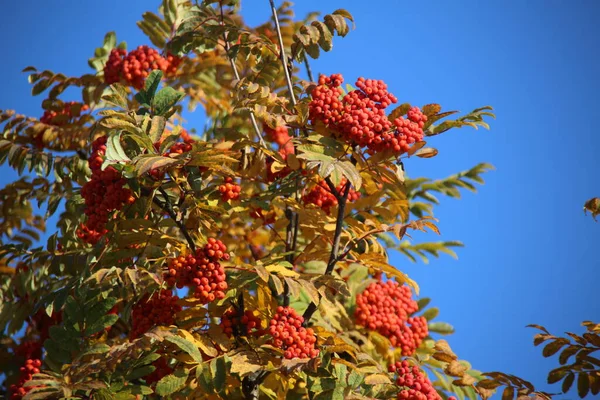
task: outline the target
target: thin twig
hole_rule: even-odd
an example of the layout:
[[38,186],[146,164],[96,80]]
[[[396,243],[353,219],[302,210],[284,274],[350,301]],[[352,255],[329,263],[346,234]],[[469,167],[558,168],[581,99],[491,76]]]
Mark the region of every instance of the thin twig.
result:
[[158,189],[165,198],[165,203],[162,203],[157,197],[153,197],[153,201],[157,206],[163,210],[168,213],[169,217],[173,220],[180,230],[185,238],[189,245],[191,250],[195,252],[196,249],[194,241],[182,221],[179,220],[168,199],[168,196],[162,187]]
[[290,98],[293,106],[296,106],[297,103],[293,89],[293,85],[291,79],[290,73],[288,69],[286,59],[283,40],[282,36],[276,8],[273,0],[268,0],[270,1],[271,9],[273,15],[280,48],[280,58],[282,63],[289,92],[290,92]]
[[308,61],[307,55],[305,53],[304,58],[304,62],[306,69],[307,74],[309,79],[309,81],[314,82],[314,77],[313,79],[312,71],[310,65]]
[[[229,42],[227,39],[227,32],[223,32],[223,37],[225,44],[225,49],[232,69],[235,77],[237,81],[241,80],[234,58],[229,55],[230,47]],[[256,118],[253,112],[249,111],[251,122],[255,132],[262,147],[267,147],[262,136],[261,130],[258,125]],[[221,25],[224,25],[224,18],[223,7],[222,3],[220,3]]]

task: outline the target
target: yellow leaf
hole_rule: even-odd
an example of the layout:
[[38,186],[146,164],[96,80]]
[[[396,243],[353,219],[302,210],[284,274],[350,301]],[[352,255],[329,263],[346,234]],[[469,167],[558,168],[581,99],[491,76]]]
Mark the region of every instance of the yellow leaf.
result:
[[298,273],[292,270],[281,264],[274,264],[267,266],[265,269],[270,273],[277,273],[285,277],[292,277],[296,278],[300,276],[299,275]]
[[392,383],[390,379],[387,375],[379,374],[372,374],[365,377],[365,383],[368,385],[386,384],[390,384]]

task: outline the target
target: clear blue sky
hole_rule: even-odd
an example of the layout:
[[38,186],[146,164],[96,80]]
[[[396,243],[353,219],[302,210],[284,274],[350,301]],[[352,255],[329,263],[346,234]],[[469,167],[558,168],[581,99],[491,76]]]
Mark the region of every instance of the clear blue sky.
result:
[[[312,9],[328,12],[343,6],[355,16],[357,29],[343,39],[336,38],[333,52],[312,63],[314,72],[341,73],[352,83],[358,76],[385,80],[400,101],[421,105],[434,102],[465,112],[483,105],[494,105],[498,119],[492,122],[492,132],[461,129],[438,137],[429,142],[441,151],[434,160],[409,160],[405,165],[410,176],[443,177],[486,160],[498,168],[486,176],[487,184],[475,195],[466,192],[462,200],[445,199],[436,212],[443,239],[464,241],[467,247],[460,249],[458,262],[446,256],[427,265],[413,264],[396,254],[392,261],[420,283],[422,295],[433,297],[433,305],[441,307],[440,319],[453,323],[457,333],[450,338],[454,350],[482,371],[498,370],[523,376],[545,390],[545,372],[558,362],[542,359],[541,349],[532,347],[533,330],[524,329],[527,323],[539,323],[558,333],[568,330],[580,330],[579,323],[585,319],[600,320],[597,289],[600,265],[596,244],[600,225],[582,214],[583,201],[600,194],[595,157],[600,145],[600,138],[593,122],[600,105],[599,94],[600,2],[589,0],[572,2],[552,0],[471,1],[385,2],[302,0],[296,9],[300,18]],[[28,65],[74,75],[90,72],[86,61],[107,31],[116,30],[119,40],[126,40],[130,48],[147,43],[135,23],[146,9],[152,9],[155,2],[137,0],[93,2],[66,0],[59,2],[40,2],[31,7],[15,1],[4,3],[0,37],[4,37],[0,107],[39,117],[41,98],[30,98],[30,87],[20,70]],[[257,23],[269,17],[268,0],[245,0],[244,13],[250,23]],[[203,128],[202,116],[198,113],[189,116],[189,126]],[[3,166],[0,184],[14,177]]]

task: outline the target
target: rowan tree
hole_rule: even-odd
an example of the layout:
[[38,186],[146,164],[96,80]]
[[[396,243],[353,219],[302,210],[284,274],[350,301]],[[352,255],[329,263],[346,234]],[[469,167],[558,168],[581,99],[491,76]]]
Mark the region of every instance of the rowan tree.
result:
[[[453,252],[459,241],[412,242],[409,235],[412,230],[439,233],[432,214],[440,195],[459,198],[461,189],[473,190],[491,166],[484,163],[444,179],[408,178],[412,157],[435,157],[434,136],[462,127],[489,127],[485,119],[494,115],[488,105],[458,117],[437,104],[413,105],[408,98],[397,98],[378,77],[343,77],[343,67],[313,77],[308,61],[332,50],[333,41],[348,34],[355,20],[346,9],[295,20],[290,2],[278,6],[264,0],[265,24],[251,28],[241,18],[238,1],[207,1],[164,0],[156,13],[146,11],[138,25],[149,39],[130,48],[111,31],[89,60],[90,73],[72,77],[27,66],[33,96],[41,96],[44,113],[39,118],[1,109],[0,162],[14,168],[21,177],[1,190],[2,207],[0,260],[2,264],[0,328],[4,331],[0,370],[5,371],[7,396],[14,399],[255,398],[365,399],[369,398],[432,399],[489,397],[498,386],[506,386],[505,395],[534,394],[534,389],[516,390],[493,374],[482,374],[456,355],[440,336],[453,333],[452,325],[432,320],[439,314],[412,279],[389,262],[390,251],[397,251],[414,261]],[[191,110],[201,107],[210,128],[190,127],[182,117],[184,105]],[[44,221],[58,211],[60,220],[43,245],[38,242],[47,229]],[[67,87],[81,90],[76,98],[64,98]]]

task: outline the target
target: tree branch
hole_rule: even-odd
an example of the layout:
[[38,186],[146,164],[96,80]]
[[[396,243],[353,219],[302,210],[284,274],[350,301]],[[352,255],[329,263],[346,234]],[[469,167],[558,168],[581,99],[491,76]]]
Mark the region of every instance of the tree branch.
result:
[[[331,275],[335,266],[339,259],[338,257],[339,247],[343,225],[345,210],[349,193],[351,186],[350,182],[347,182],[342,195],[338,202],[338,211],[332,247],[329,260],[325,271],[324,275]],[[311,302],[303,314],[304,320],[304,325],[307,325],[315,311],[317,310],[317,306],[315,303]],[[331,184],[333,187],[333,183],[327,178]]]
[[167,193],[163,188],[159,187],[158,189],[159,191],[165,199],[165,202],[163,204],[157,197],[153,197],[152,201],[169,215],[169,217],[173,220],[180,230],[185,238],[189,245],[191,250],[195,252],[196,248],[194,241],[190,235],[187,229],[182,221],[178,219],[176,214],[171,204]]

